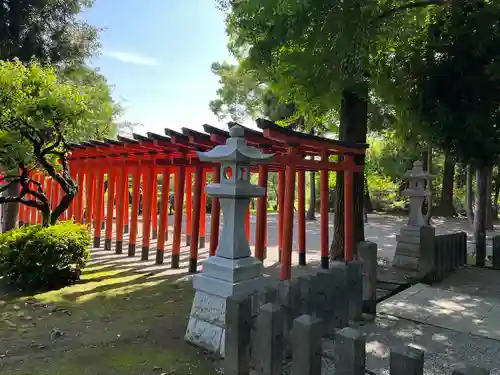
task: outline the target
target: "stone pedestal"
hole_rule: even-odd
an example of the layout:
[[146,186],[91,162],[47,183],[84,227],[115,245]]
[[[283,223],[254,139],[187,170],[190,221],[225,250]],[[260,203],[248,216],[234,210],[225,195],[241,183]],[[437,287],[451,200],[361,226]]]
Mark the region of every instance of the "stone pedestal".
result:
[[421,227],[417,226],[410,226],[401,227],[400,233],[396,238],[397,243],[395,256],[393,260],[393,266],[400,268],[415,270],[419,269],[420,260],[422,255],[420,245],[421,231]]
[[225,351],[225,332],[226,302],[228,298],[243,295],[251,295],[263,290],[266,285],[266,279],[262,275],[262,262],[252,257],[233,260],[216,257],[212,257],[203,263],[203,273],[194,276],[193,285],[196,292],[191,311],[185,339],[190,342],[204,348],[213,353],[224,357]]
[[250,164],[257,162],[263,163],[269,161],[274,155],[262,154],[259,150],[245,145],[243,128],[235,125],[230,131],[231,136],[223,146],[218,146],[207,152],[198,152],[199,160],[207,162],[221,162],[221,183],[207,186],[206,190],[207,194],[219,198],[223,214],[224,223],[215,256],[211,257],[204,262],[202,273],[194,276],[193,285],[196,292],[185,337],[187,341],[202,347],[215,354],[224,357],[225,353],[225,340],[227,304],[229,298],[253,295],[264,289],[267,283],[262,274],[262,262],[252,256],[245,231],[245,218],[251,197],[263,196],[266,189],[250,184]]

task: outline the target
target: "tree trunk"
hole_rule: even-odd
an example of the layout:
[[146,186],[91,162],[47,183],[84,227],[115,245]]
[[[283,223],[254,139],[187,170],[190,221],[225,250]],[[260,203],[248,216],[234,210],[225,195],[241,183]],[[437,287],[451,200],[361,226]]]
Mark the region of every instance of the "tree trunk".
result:
[[493,189],[492,191],[493,177],[493,167],[488,167],[487,176],[487,186],[486,201],[487,199],[486,208],[486,223],[485,225],[487,230],[493,231],[494,230],[493,223],[493,208],[492,197]]
[[466,171],[466,206],[465,204],[466,210],[466,214],[470,225],[473,226],[474,224],[474,217],[473,202],[474,198],[473,183],[473,170],[471,166],[467,164]]
[[488,175],[489,167],[482,167],[477,170],[477,197],[475,214],[474,227],[475,250],[476,254],[476,265],[481,266],[485,266],[486,250],[486,214],[488,199],[487,200],[488,184]]
[[497,173],[495,177],[494,195],[493,208],[494,212],[493,213],[493,217],[494,219],[498,219],[498,201],[500,194],[500,168],[497,168]]
[[364,187],[365,191],[364,196],[364,203],[366,212],[369,213],[373,212],[373,207],[369,190],[367,177],[365,174],[364,181]]
[[455,163],[448,150],[445,155],[443,178],[439,210],[440,215],[446,217],[453,217],[456,213],[453,201],[454,177]]
[[41,209],[42,219],[42,226],[44,227],[49,227],[47,226],[51,225],[51,216],[50,207],[45,207],[42,211]]
[[363,211],[363,219],[364,223],[368,223],[368,213],[373,211],[372,202],[371,204],[371,199],[368,187],[368,183],[366,175],[364,177],[364,197],[363,204],[364,202]]
[[[430,225],[432,216],[433,200],[433,194],[432,177],[431,179],[430,175],[426,182],[427,186],[428,191],[429,190],[430,194],[427,198],[428,210],[426,215],[425,218],[427,225]],[[433,172],[432,171],[432,158],[433,154],[432,151],[432,147],[429,143],[428,147],[427,156],[427,168],[425,169],[429,175]]]
[[[3,208],[3,224],[2,228],[3,232],[6,232],[13,229],[17,227],[18,222],[19,218],[19,203],[9,203],[3,205],[2,210]],[[16,197],[19,196],[20,190],[20,184],[13,183],[5,190],[3,195],[6,196]]]
[[[367,134],[367,121],[368,87],[363,85],[355,91],[344,89],[342,93],[340,115],[340,126],[339,130],[340,140],[365,143]],[[336,196],[334,230],[334,235],[330,249],[330,258],[333,260],[343,259],[344,255],[344,174],[337,171],[336,182]],[[353,204],[354,210],[353,221],[355,243],[364,241],[364,222],[363,218],[364,182],[364,173],[354,173],[353,182]],[[359,164],[364,162],[364,156],[355,160]]]
[[315,172],[309,172],[309,189],[310,187],[309,196],[309,206],[306,215],[306,220],[310,221],[314,221],[315,219],[316,196],[315,176]]
[[69,194],[65,194],[54,210],[50,213],[50,225],[55,225],[59,219],[62,214],[68,209],[76,194],[76,190],[75,192],[70,192]]

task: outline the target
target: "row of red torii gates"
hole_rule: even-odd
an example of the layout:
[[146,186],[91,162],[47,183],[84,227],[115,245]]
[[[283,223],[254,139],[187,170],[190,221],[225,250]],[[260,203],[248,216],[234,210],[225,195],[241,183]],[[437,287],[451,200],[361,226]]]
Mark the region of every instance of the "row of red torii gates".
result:
[[[111,251],[114,231],[116,254],[122,254],[124,233],[129,232],[128,255],[135,256],[138,233],[140,200],[142,195],[142,260],[148,260],[151,240],[157,238],[156,263],[163,263],[168,230],[170,178],[174,174],[174,215],[171,268],[179,268],[184,203],[186,216],[185,234],[190,251],[189,260],[189,272],[197,272],[198,246],[204,247],[206,232],[206,203],[205,186],[208,172],[212,174],[212,182],[220,182],[220,165],[200,162],[195,151],[205,151],[225,143],[230,133],[209,125],[204,125],[205,134],[185,127],[181,133],[165,128],[165,135],[150,133],[145,136],[134,134],[132,138],[118,136],[116,140],[90,141],[71,145],[70,172],[80,187],[79,192],[62,219],[93,225],[95,248],[101,247],[102,228],[105,233],[104,248]],[[245,128],[245,139],[248,144],[275,155],[271,164],[253,166],[252,173],[258,173],[258,184],[267,188],[269,172],[278,172],[278,246],[280,250],[281,268],[280,276],[282,280],[290,279],[294,217],[295,187],[297,182],[297,200],[299,265],[306,265],[305,186],[305,171],[320,172],[320,251],[322,268],[329,268],[329,245],[328,172],[333,171],[344,171],[345,225],[345,260],[352,260],[354,248],[353,223],[353,173],[363,173],[363,165],[356,164],[357,157],[364,155],[368,145],[344,142],[297,132],[260,119],[257,124],[261,131]],[[255,257],[264,261],[267,235],[267,196],[257,198],[256,208]],[[220,203],[213,197],[211,215],[209,255],[214,255],[218,244],[220,220]],[[43,185],[52,202],[58,202],[61,192],[58,184],[39,172],[33,178]],[[20,212],[20,223],[41,223],[41,215],[34,209],[22,205]],[[162,174],[161,201],[158,196],[158,174]],[[247,238],[250,238],[250,209],[246,221]],[[130,174],[132,182],[132,200],[130,211],[129,190]],[[330,155],[340,156],[339,161],[330,161]]]

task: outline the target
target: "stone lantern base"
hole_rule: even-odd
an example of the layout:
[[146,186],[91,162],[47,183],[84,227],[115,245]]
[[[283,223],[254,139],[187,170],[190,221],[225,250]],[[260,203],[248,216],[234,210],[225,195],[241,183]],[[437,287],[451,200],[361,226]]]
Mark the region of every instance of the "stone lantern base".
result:
[[240,295],[251,295],[262,290],[267,284],[267,278],[262,275],[262,264],[258,259],[251,257],[236,259],[230,259],[214,256],[207,259],[203,265],[203,272],[194,276],[193,281],[193,286],[196,291],[185,336],[185,340],[222,357],[225,355],[225,328],[226,302],[229,297]]
[[393,266],[399,268],[419,271],[419,266],[422,253],[421,250],[421,226],[410,226],[408,225],[401,228],[400,234],[396,236],[397,245],[395,255],[393,261]]

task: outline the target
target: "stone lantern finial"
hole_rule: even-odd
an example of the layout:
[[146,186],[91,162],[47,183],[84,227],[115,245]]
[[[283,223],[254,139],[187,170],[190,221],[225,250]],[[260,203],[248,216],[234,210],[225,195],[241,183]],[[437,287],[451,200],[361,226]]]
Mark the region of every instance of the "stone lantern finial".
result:
[[193,286],[196,292],[185,338],[189,341],[224,357],[225,314],[227,298],[237,295],[250,295],[263,288],[265,279],[262,275],[262,262],[252,256],[245,230],[245,218],[251,198],[265,195],[265,188],[250,183],[250,168],[252,164],[269,163],[275,154],[265,154],[256,148],[247,145],[244,138],[244,128],[236,124],[230,130],[230,136],[224,145],[217,146],[210,151],[197,153],[200,161],[221,164],[220,183],[208,185],[206,189],[207,194],[220,199],[224,222],[215,255],[207,259],[203,264],[203,272],[193,277]]

